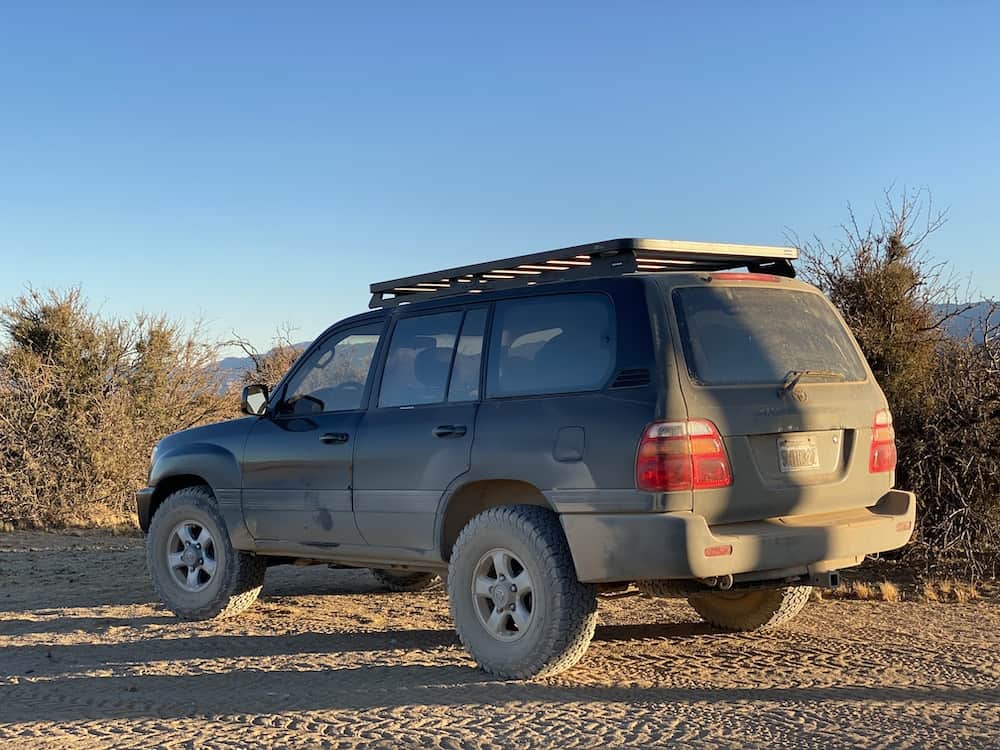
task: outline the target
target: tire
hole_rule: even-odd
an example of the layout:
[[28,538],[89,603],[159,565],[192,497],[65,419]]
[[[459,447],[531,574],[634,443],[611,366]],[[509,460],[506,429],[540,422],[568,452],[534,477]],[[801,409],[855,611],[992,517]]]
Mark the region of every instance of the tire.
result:
[[[153,516],[146,541],[146,559],[154,589],[165,606],[182,620],[202,620],[235,616],[250,607],[257,598],[264,580],[266,569],[266,559],[233,550],[227,529],[210,491],[201,485],[178,490],[165,499]],[[184,539],[203,544],[191,555],[198,555],[198,559],[184,558],[195,544],[190,544]],[[215,562],[210,573],[208,562]],[[167,555],[173,555],[174,565]]]
[[716,592],[688,597],[688,602],[704,621],[721,628],[733,631],[754,631],[777,627],[787,622],[800,612],[808,601],[811,590],[810,585],[756,590],[741,592]]
[[433,585],[438,576],[434,573],[422,572],[410,572],[371,568],[371,572],[374,578],[384,587],[393,592],[415,592],[427,589]]
[[[509,506],[490,509],[474,517],[461,532],[452,552],[447,583],[454,625],[464,646],[483,670],[500,678],[526,679],[553,675],[570,668],[582,658],[593,636],[597,620],[597,603],[595,586],[578,582],[570,551],[557,516],[545,508],[533,506]],[[477,592],[473,582],[482,583]]]

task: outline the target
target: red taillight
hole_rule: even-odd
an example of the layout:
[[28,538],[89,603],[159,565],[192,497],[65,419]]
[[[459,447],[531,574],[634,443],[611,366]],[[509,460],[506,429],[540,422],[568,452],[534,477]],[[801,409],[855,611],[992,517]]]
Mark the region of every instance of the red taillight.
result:
[[688,421],[658,422],[647,427],[640,442],[636,462],[636,484],[640,490],[661,492],[725,487],[732,484],[732,474],[721,436],[711,420],[693,419]]
[[869,469],[870,473],[892,472],[896,468],[897,455],[894,429],[892,425],[892,416],[888,410],[882,409],[875,413],[872,428],[872,441],[870,450]]
[[781,280],[779,276],[771,274],[750,272],[715,272],[710,274],[710,280],[743,281],[770,282],[775,283]]

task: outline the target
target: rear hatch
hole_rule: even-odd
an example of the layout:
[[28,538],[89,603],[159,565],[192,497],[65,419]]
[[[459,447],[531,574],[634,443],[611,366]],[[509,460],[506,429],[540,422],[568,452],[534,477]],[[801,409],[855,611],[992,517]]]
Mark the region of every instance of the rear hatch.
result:
[[884,396],[872,377],[855,342],[835,309],[818,291],[799,282],[749,274],[719,274],[695,285],[671,287],[668,304],[675,317],[684,365],[679,368],[689,417],[709,419],[718,427],[730,459],[734,483],[728,488],[694,491],[693,510],[714,524],[835,511],[872,505],[891,487],[892,473],[871,473],[868,464],[875,414],[886,407]]

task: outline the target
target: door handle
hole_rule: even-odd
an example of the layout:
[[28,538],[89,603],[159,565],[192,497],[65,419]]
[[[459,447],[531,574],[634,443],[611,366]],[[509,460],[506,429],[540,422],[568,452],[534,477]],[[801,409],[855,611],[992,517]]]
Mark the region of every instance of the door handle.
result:
[[340,432],[324,433],[320,438],[320,441],[325,444],[340,444],[348,442],[350,436],[346,433]]
[[435,428],[431,433],[436,437],[442,438],[457,437],[461,437],[465,435],[467,431],[467,427],[464,425],[442,425]]

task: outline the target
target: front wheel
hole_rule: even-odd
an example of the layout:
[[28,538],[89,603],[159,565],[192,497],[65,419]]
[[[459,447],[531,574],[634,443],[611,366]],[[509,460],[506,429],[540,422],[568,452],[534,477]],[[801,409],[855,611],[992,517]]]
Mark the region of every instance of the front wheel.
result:
[[593,636],[597,619],[596,588],[578,581],[570,552],[557,517],[549,510],[534,506],[508,506],[490,509],[473,518],[459,536],[452,553],[447,582],[453,620],[462,643],[484,671],[503,678],[522,679],[556,674],[573,666],[582,658]]
[[799,613],[807,603],[811,590],[810,586],[796,586],[779,588],[745,591],[722,591],[695,595],[688,598],[689,603],[704,621],[727,630],[738,631],[762,630],[782,625]]
[[184,620],[202,620],[235,615],[247,609],[257,598],[263,584],[266,568],[265,559],[233,550],[225,524],[207,487],[187,487],[171,494],[156,511],[152,519],[146,541],[147,564],[155,590],[166,607]]

